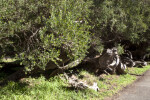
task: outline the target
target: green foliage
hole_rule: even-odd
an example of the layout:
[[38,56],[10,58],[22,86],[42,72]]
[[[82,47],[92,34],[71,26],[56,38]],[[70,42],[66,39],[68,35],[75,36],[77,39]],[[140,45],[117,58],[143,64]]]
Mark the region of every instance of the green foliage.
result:
[[1,45],[2,50],[6,51],[8,49],[14,52],[19,56],[16,56],[24,62],[21,63],[29,67],[29,70],[36,66],[43,68],[45,68],[46,65],[50,60],[56,63],[57,63],[58,60],[61,61],[61,59],[59,59],[59,54],[60,55],[62,51],[66,52],[68,56],[71,59],[83,58],[85,55],[89,46],[88,45],[90,41],[90,36],[88,31],[90,27],[88,24],[87,20],[89,15],[89,8],[91,4],[92,3],[87,1],[81,0],[39,0],[38,1],[32,0],[26,0],[28,1],[22,0],[0,0],[0,35]]
[[[94,0],[94,6],[92,9],[93,11],[91,15],[91,20],[92,18],[91,24],[95,26],[94,27],[92,30],[92,32],[94,32],[96,37],[99,37],[104,43],[106,45],[109,43],[107,42],[111,43],[113,42],[114,44],[124,40],[127,40],[137,44],[138,43],[143,41],[148,37],[144,37],[144,33],[148,30],[149,30],[149,14],[150,10],[149,9],[149,5],[146,1],[142,0],[101,0]],[[147,34],[149,34],[148,32]]]
[[138,44],[142,42],[150,42],[150,8],[149,1],[141,0],[37,0],[39,1],[31,0],[0,0],[0,52],[1,50],[0,57],[5,54],[8,55],[17,55],[18,59],[22,60],[22,64],[27,65],[27,70],[31,70],[35,65],[44,69],[46,65],[50,60],[54,62],[58,65],[57,62],[63,60],[59,58],[63,51],[66,53],[69,59],[74,60],[79,58],[83,58],[87,55],[87,50],[90,46],[94,46],[94,49],[101,53],[104,48],[108,48],[110,44],[113,46],[116,44],[120,44],[120,51],[123,47],[121,41],[128,41],[132,43]]
[[91,42],[94,46],[95,45],[94,49],[100,53],[101,55],[104,49],[104,46],[102,42],[103,41],[99,41],[101,40],[97,37],[92,36],[94,37]]
[[120,55],[124,53],[123,45],[122,47],[121,44],[119,44],[115,47],[117,47],[118,53]]

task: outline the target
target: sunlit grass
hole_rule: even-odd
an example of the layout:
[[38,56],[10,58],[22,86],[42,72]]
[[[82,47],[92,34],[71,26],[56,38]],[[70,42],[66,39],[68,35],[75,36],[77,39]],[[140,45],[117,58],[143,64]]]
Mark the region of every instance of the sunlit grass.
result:
[[98,93],[94,92],[96,91],[89,90],[85,90],[81,91],[82,90],[75,91],[77,90],[73,90],[67,86],[69,85],[58,77],[52,78],[48,79],[50,80],[45,80],[44,76],[37,79],[33,78],[27,78],[22,80],[21,82],[17,83],[13,82],[9,82],[9,84],[7,86],[3,87],[0,88],[0,100],[87,100],[94,97],[95,99],[97,95],[98,97]]
[[143,72],[144,72],[149,69],[150,69],[150,65],[146,66],[142,68],[132,67],[134,68],[128,68],[130,69],[126,72],[129,73],[139,75],[143,74]]

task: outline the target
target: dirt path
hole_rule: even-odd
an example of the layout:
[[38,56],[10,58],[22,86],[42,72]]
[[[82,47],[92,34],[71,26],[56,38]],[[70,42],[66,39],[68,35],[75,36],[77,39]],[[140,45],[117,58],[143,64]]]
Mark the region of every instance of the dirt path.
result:
[[108,100],[150,100],[150,70],[149,70],[141,77],[140,78],[140,79],[130,86],[126,88],[121,92],[120,93],[119,95],[114,97],[114,98]]

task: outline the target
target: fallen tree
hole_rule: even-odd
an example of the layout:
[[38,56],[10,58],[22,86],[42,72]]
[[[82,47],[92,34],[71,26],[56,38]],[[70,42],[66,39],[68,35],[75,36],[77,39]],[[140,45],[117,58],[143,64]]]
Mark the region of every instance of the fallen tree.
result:
[[76,76],[72,75],[70,78],[66,73],[64,74],[65,78],[69,81],[67,82],[72,86],[70,87],[74,87],[76,89],[86,89],[87,88],[97,91],[99,90],[99,88],[96,82],[95,83],[94,81],[92,86],[87,84],[86,82],[79,80]]
[[126,66],[122,61],[120,58],[120,56],[118,54],[117,48],[113,47],[115,48],[107,49],[101,54],[103,55],[99,55],[95,57],[91,58],[87,58],[83,61],[87,63],[84,64],[92,63],[90,64],[94,65],[89,67],[93,67],[93,70],[94,68],[96,74],[106,73],[107,74],[115,74],[113,73],[124,74],[125,72]]

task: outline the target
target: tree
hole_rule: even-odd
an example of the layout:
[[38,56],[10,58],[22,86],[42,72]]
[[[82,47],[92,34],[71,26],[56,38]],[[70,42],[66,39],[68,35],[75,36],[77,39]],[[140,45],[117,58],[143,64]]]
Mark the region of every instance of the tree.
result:
[[91,15],[92,22],[91,20],[91,25],[94,25],[94,28],[90,31],[94,33],[95,33],[94,39],[102,40],[101,41],[101,45],[104,45],[106,49],[107,48],[111,46],[115,46],[117,43],[117,45],[121,43],[121,45],[123,41],[127,41],[132,43],[137,44],[144,41],[147,41],[146,38],[149,38],[149,35],[148,37],[144,37],[145,32],[149,30],[149,13],[148,15],[149,10],[149,6],[147,2],[148,1],[134,0],[94,0],[94,6],[92,9],[93,11]]

